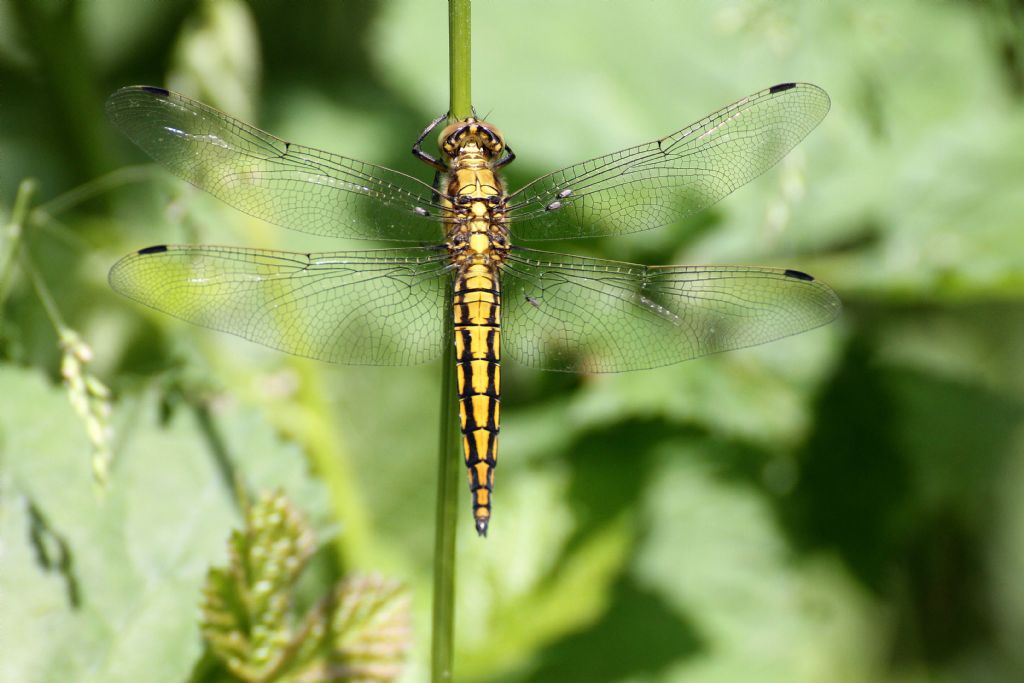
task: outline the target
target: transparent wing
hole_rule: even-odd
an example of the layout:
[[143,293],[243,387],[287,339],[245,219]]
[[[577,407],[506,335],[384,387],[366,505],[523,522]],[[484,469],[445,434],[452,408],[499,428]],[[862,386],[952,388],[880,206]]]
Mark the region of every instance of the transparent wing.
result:
[[591,372],[614,372],[657,367],[723,351],[756,345],[817,327],[834,319],[842,307],[833,289],[800,271],[740,266],[647,266],[516,248],[501,268],[504,355],[527,366],[551,370]]
[[118,90],[107,101],[106,110],[113,123],[145,152],[180,177],[246,213],[278,225],[313,234],[334,237],[438,242],[444,234],[440,223],[442,208],[433,202],[433,188],[412,177],[390,169],[287,142],[207,106],[173,92],[149,86],[133,86]]
[[448,259],[443,249],[419,248],[308,254],[213,246],[161,246],[143,249],[117,262],[109,274],[110,285],[117,291],[148,306],[199,325],[231,333],[292,354],[338,363],[381,365],[409,365],[431,360],[440,356],[445,298],[449,295]]
[[570,166],[537,179],[514,193],[510,199],[510,228],[514,238],[528,240],[618,235],[656,228],[706,208],[772,167],[823,119],[831,105],[827,94],[815,85],[800,83],[779,84],[743,99],[667,137]]

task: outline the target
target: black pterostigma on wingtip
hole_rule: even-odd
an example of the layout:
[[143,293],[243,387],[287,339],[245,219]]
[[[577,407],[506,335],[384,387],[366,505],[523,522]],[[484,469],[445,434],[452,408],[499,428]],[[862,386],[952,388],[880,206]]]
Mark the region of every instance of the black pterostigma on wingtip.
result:
[[786,82],[788,83],[783,83],[772,86],[769,89],[769,93],[773,94],[795,88],[797,84],[793,82]]
[[170,92],[166,89],[160,87],[144,85],[140,87],[141,90],[147,93],[163,97],[169,96]]
[[166,252],[168,249],[167,245],[153,245],[155,246],[146,247],[138,250],[137,254],[142,255],[152,254]]
[[785,276],[796,279],[810,282],[815,280],[815,278],[809,274],[798,270],[787,269],[783,272]]

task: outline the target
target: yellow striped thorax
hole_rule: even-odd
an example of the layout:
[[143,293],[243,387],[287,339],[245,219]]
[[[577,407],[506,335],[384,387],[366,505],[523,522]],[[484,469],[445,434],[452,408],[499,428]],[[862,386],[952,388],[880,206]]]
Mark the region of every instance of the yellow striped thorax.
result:
[[447,191],[441,196],[449,219],[447,229],[447,245],[454,264],[463,269],[472,264],[495,265],[503,260],[508,250],[508,235],[505,212],[506,194],[504,184],[493,167],[505,149],[504,139],[496,127],[483,121],[469,118],[451,124],[440,133],[439,142],[443,161],[448,170],[444,177],[442,187]]

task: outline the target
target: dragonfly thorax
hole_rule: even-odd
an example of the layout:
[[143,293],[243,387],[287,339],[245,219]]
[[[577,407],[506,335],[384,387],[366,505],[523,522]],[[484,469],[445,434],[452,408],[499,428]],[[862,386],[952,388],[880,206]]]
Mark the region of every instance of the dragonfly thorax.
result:
[[509,246],[506,222],[506,205],[507,197],[502,180],[491,167],[475,144],[470,143],[464,146],[450,164],[450,170],[445,179],[447,193],[442,199],[449,217],[447,232],[447,245],[454,263],[461,267],[477,264],[491,266],[501,262],[507,254]]

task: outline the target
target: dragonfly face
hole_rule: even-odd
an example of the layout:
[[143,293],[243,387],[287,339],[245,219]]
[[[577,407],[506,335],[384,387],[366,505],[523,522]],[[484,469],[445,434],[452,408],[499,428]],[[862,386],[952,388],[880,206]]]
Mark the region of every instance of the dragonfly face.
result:
[[[250,215],[293,229],[324,236],[435,244],[363,251],[296,253],[230,247],[171,245],[144,248],[120,260],[109,273],[112,288],[147,305],[201,325],[229,332],[289,353],[345,364],[405,365],[432,360],[452,350],[441,348],[446,325],[454,327],[463,444],[478,533],[487,534],[500,419],[500,364],[503,356],[538,369],[583,372],[613,372],[657,367],[723,351],[760,344],[823,325],[837,316],[841,303],[829,286],[798,270],[739,266],[647,266],[526,249],[518,241],[628,234],[673,222],[711,205],[771,167],[820,122],[830,108],[826,93],[812,84],[785,83],[748,96],[668,136],[552,172],[508,193],[498,170],[515,158],[497,128],[472,118],[449,124],[439,135],[440,161],[419,150],[420,138],[413,151],[440,172],[435,188],[397,171],[281,140],[202,104],[158,87],[124,87],[109,98],[106,109],[114,124],[146,152],[177,175]],[[454,318],[441,319],[448,299]]]
[[438,146],[444,156],[445,160],[449,162],[457,157],[461,151],[472,145],[477,148],[490,159],[497,159],[505,148],[503,137],[498,129],[491,124],[471,117],[454,123],[443,129],[438,138]]

